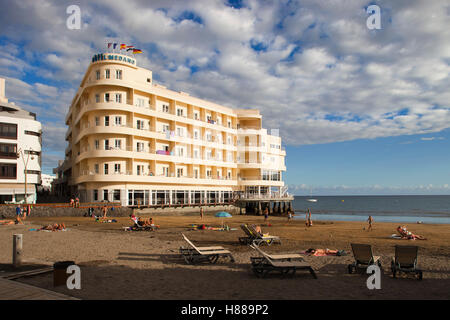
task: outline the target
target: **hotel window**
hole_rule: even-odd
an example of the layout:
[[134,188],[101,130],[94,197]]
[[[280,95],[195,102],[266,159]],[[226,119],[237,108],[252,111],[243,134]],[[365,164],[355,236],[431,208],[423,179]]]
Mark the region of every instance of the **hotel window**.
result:
[[169,112],[169,105],[163,104],[162,107],[162,112],[170,113]]
[[0,163],[0,179],[16,179],[17,173],[17,165],[15,164],[4,163]]
[[0,158],[4,158],[17,159],[17,146],[16,144],[12,144],[0,143]]
[[199,113],[198,112],[194,112],[194,118],[195,120],[199,120]]
[[211,115],[207,115],[206,118],[207,118],[207,122],[211,122],[212,119]]
[[122,99],[120,98],[122,98],[122,94],[115,94],[115,99],[116,103],[122,103]]
[[208,141],[212,141],[212,136],[210,132],[207,132],[206,135],[206,140]]
[[116,70],[116,79],[120,79],[121,81],[122,77],[122,70]]
[[231,179],[231,171],[228,171],[227,174],[227,178],[230,179]]
[[94,190],[93,191],[93,197],[94,201],[98,201],[98,190],[96,189]]
[[197,158],[195,159],[199,158],[199,150],[198,149],[194,149],[194,158]]
[[211,178],[211,169],[207,169],[206,171],[206,175],[208,179]]
[[104,149],[106,150],[110,150],[109,144],[109,140],[107,139],[105,140],[104,141]]
[[104,174],[107,175],[108,173],[108,164],[104,164]]
[[113,192],[113,200],[116,201],[120,201],[120,191],[119,189],[115,189]]
[[227,144],[231,145],[231,138],[229,135],[227,138]]
[[144,143],[142,142],[137,142],[136,147],[137,152],[143,152],[144,150]]
[[121,140],[120,139],[116,139],[115,142],[115,148],[120,150],[121,148]]
[[106,69],[105,72],[105,77],[106,79],[110,79],[110,69]]
[[199,176],[199,170],[198,169],[194,169],[194,178],[196,178],[196,180]]
[[137,120],[137,129],[139,129],[143,130],[144,128],[144,121],[142,120]]
[[136,102],[136,106],[141,107],[149,106],[148,105],[148,103],[146,103],[146,100],[142,98],[137,98]]
[[228,124],[228,128],[231,128],[231,121],[228,121],[227,124]]
[[164,176],[168,177],[169,175],[169,169],[170,168],[166,167],[161,168],[163,169],[163,176]]
[[99,174],[99,164],[94,164],[94,170],[95,174]]
[[94,145],[95,143],[95,148],[97,151],[100,147],[99,146],[99,140],[95,140]]
[[183,109],[177,109],[177,116],[183,116]]
[[95,117],[95,125],[98,126],[99,126],[100,120],[100,118],[99,117]]
[[199,131],[198,130],[194,130],[194,139],[198,139],[199,137]]
[[17,139],[17,124],[4,123],[0,123],[0,138],[11,139]]
[[184,148],[182,147],[177,147],[176,151],[176,155],[181,157],[184,156]]
[[177,136],[183,137],[184,135],[184,128],[177,128]]
[[36,132],[25,130],[24,133],[28,135],[31,135],[40,137],[41,135],[41,133],[37,132]]
[[119,172],[120,174],[121,165],[119,164],[114,164],[114,173],[118,174]]
[[144,166],[142,165],[137,165],[137,175],[143,175],[144,173]]
[[163,124],[162,130],[164,133],[170,131],[169,125],[167,125]]
[[123,117],[117,116],[115,118],[115,125],[117,126],[121,126],[122,122],[121,120],[122,118]]
[[109,126],[109,116],[105,116],[104,119],[104,124],[105,126]]
[[104,190],[103,191],[103,200],[109,201],[108,200],[108,190],[106,189]]
[[182,177],[183,175],[183,168],[177,168],[177,177]]
[[110,94],[109,93],[105,93],[105,102],[109,102],[110,100]]
[[99,94],[95,94],[95,102],[98,103],[100,102],[100,95]]
[[96,80],[100,80],[100,70],[97,70],[96,73]]

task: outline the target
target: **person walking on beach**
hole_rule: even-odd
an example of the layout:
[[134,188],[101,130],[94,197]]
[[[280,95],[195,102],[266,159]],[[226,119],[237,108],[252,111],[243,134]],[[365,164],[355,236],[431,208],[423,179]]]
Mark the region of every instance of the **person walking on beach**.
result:
[[22,224],[21,218],[20,217],[22,213],[22,209],[21,209],[20,205],[17,205],[16,210],[16,224],[20,223]]
[[367,220],[369,225],[368,227],[368,231],[371,231],[372,229],[373,217],[371,216],[369,216]]
[[202,221],[203,219],[204,211],[203,207],[200,207],[200,217]]
[[266,207],[264,211],[264,221],[267,222],[269,214],[268,208]]
[[306,226],[310,227],[311,225],[312,227],[311,213],[310,209],[308,209],[306,216]]
[[293,215],[291,209],[288,209],[288,221],[290,221],[293,217]]

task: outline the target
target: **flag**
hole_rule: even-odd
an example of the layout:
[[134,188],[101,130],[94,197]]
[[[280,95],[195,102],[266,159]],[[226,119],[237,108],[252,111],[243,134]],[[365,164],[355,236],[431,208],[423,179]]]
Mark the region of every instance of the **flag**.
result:
[[131,46],[126,46],[126,48],[134,48],[134,46],[130,45]]
[[142,52],[142,50],[138,49],[133,49],[133,54],[143,53]]
[[126,51],[135,50],[133,48],[129,48],[127,49],[126,50]]
[[108,43],[108,48],[110,48],[112,44],[113,43]]
[[114,43],[113,45],[113,49],[116,49],[117,43]]
[[126,44],[121,44],[120,46],[120,50],[125,49],[126,48]]

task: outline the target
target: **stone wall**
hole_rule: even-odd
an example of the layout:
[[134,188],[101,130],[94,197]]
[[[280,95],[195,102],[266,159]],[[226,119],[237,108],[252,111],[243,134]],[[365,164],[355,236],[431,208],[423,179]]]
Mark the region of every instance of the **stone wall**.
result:
[[[48,217],[53,216],[57,217],[62,216],[84,216],[87,212],[88,208],[57,207],[51,206],[32,206],[31,213],[30,217]],[[119,217],[128,216],[132,213],[132,209],[127,207],[115,207],[113,211],[111,207],[108,210],[108,217]],[[16,206],[0,206],[0,217],[2,216],[6,218],[15,218]],[[94,215],[102,215],[101,208],[95,208]]]

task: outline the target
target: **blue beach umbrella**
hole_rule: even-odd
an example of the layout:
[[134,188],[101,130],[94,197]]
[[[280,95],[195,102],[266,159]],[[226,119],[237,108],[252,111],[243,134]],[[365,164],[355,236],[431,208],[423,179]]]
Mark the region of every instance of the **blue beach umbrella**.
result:
[[[224,218],[231,218],[232,216],[231,214],[227,212],[222,211],[217,213],[216,213],[215,217]],[[223,220],[222,221],[222,225],[224,225]]]

